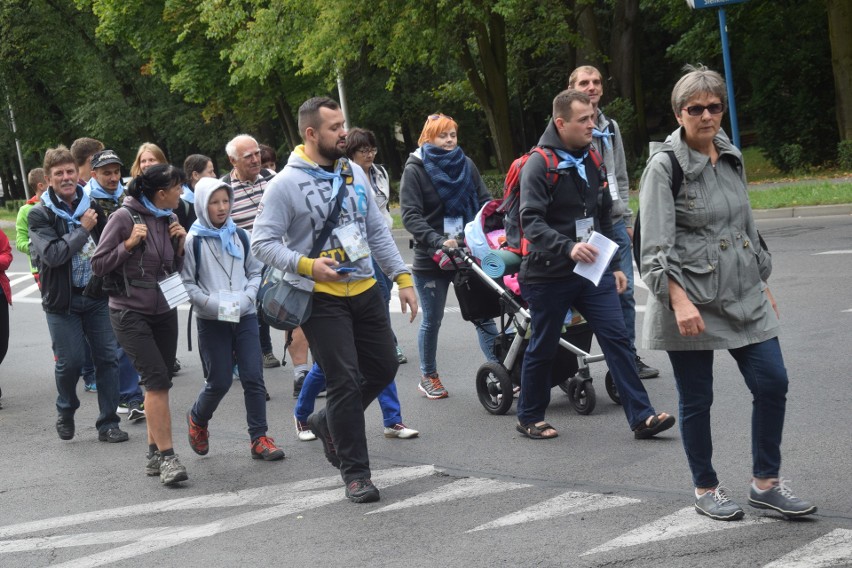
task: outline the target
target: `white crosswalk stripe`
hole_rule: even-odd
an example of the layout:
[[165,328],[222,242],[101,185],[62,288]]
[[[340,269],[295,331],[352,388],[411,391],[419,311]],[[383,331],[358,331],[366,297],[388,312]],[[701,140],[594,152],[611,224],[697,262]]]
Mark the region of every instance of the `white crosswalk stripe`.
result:
[[825,568],[836,566],[847,565],[852,562],[852,530],[836,529],[822,537],[815,540],[807,545],[793,551],[775,561],[764,566],[764,568]]
[[464,478],[444,486],[428,493],[415,496],[368,513],[366,514],[374,514],[430,504],[452,501],[463,498],[468,498],[531,487],[531,485],[476,478]]

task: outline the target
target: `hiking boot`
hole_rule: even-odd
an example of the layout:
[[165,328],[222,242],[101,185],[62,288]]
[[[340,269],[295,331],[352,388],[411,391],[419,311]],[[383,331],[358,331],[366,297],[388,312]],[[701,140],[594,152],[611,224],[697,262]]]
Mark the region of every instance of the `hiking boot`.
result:
[[741,507],[729,499],[726,488],[719,486],[716,489],[706,492],[695,500],[694,507],[699,514],[707,516],[715,520],[727,521],[736,520],[743,518],[744,512]]
[[160,473],[160,466],[162,459],[162,457],[158,450],[147,456],[147,462],[145,468],[145,472],[147,476],[158,476]]
[[74,417],[64,417],[60,416],[57,420],[56,425],[56,429],[60,439],[63,440],[70,440],[74,437],[75,431]]
[[773,486],[768,489],[761,491],[752,483],[749,496],[749,504],[754,508],[774,510],[789,518],[799,517],[812,514],[817,511],[817,507],[809,502],[796,497],[783,479],[778,479]]
[[316,437],[321,441],[326,459],[336,468],[340,468],[341,462],[338,456],[325,419],[325,415],[320,416],[316,412],[308,417],[307,424]]
[[188,410],[186,416],[188,427],[188,438],[191,449],[198,455],[206,455],[209,451],[209,433],[207,427],[198,426],[193,420],[191,414],[191,410]]
[[399,345],[397,345],[396,348],[396,353],[397,359],[399,364],[404,364],[408,363],[408,360],[404,353]]
[[285,455],[284,451],[276,446],[272,438],[266,436],[262,436],[251,442],[251,455],[253,459],[261,459],[265,461],[275,461],[284,459]]
[[269,352],[270,353],[264,353],[262,358],[263,364],[263,368],[276,368],[281,366],[281,361],[275,357],[273,353]]
[[303,370],[294,378],[293,397],[298,398],[308,372],[307,370]]
[[365,503],[378,501],[380,498],[379,490],[373,485],[370,479],[359,479],[348,483],[345,490],[345,494],[348,499],[355,503]]
[[448,393],[442,384],[437,373],[430,375],[424,375],[421,380],[417,388],[430,399],[440,399],[448,397]]
[[659,376],[660,372],[658,369],[651,367],[643,362],[637,354],[635,360],[639,376],[641,380],[655,378]]
[[129,440],[129,435],[116,426],[103,431],[99,432],[98,437],[99,441],[113,443],[120,443]]
[[408,427],[402,423],[398,423],[390,427],[384,427],[384,436],[387,438],[396,438],[405,439],[417,437],[419,435],[419,431]]
[[309,441],[316,440],[317,436],[313,432],[307,422],[303,422],[298,420],[298,418],[294,416],[294,420],[296,428],[298,439],[301,441]]
[[128,412],[128,420],[134,422],[146,419],[144,408],[144,404],[138,401],[133,401],[127,404]]
[[177,455],[163,456],[160,462],[159,473],[161,483],[165,485],[171,485],[175,483],[187,480],[188,476],[186,468],[179,462]]

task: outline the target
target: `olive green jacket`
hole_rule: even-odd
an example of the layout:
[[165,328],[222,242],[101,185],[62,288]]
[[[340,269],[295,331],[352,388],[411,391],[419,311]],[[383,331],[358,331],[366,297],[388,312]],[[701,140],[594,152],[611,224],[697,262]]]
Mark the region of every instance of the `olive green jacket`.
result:
[[[650,156],[640,182],[641,248],[641,275],[650,292],[645,314],[641,347],[671,351],[731,349],[761,342],[777,336],[779,332],[778,319],[764,290],[772,268],[770,253],[760,245],[749,201],[741,154],[721,129],[713,140],[720,155],[714,168],[708,156],[691,149],[684,143],[680,127],[662,143],[652,143]],[[679,333],[674,313],[670,306],[669,278],[677,282],[700,312],[706,327],[705,331],[697,336],[685,337]],[[672,150],[684,172],[684,183],[673,201],[671,163],[664,150]]]

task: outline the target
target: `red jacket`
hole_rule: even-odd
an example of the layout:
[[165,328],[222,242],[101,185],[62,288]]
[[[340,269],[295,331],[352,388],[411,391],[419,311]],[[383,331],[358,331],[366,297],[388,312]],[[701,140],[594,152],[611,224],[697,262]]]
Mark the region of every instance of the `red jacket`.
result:
[[10,243],[8,238],[4,232],[0,231],[0,285],[7,301],[11,306],[12,302],[12,299],[10,283],[8,276],[6,274],[6,270],[10,267],[12,260],[12,255]]

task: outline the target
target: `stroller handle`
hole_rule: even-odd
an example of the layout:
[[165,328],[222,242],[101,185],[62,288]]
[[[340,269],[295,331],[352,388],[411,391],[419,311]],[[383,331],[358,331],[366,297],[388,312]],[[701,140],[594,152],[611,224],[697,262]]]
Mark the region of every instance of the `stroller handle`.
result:
[[453,248],[444,246],[440,249],[451,258],[461,260],[470,270],[474,271],[481,280],[501,297],[511,308],[514,313],[520,313],[522,317],[529,319],[529,314],[525,308],[518,303],[514,295],[504,288],[482,270],[475,258],[469,255],[464,248]]

